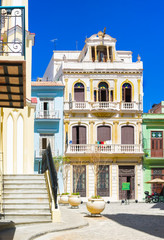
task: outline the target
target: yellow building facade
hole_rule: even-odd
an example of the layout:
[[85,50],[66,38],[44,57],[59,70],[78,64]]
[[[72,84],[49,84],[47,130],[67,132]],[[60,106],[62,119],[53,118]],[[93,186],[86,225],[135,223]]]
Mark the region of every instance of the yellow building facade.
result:
[[[69,161],[70,168],[67,167],[67,178],[65,191],[70,192],[79,192],[84,200],[89,197],[96,194],[101,196],[110,201],[118,201],[122,199],[142,200],[142,157],[143,155],[141,133],[141,126],[142,120],[141,116],[143,109],[142,101],[143,97],[143,65],[139,56],[136,62],[132,61],[132,51],[120,51],[116,50],[116,40],[104,32],[100,32],[95,34],[85,40],[84,48],[80,51],[55,51],[45,73],[43,78],[50,79],[54,81],[59,80],[63,81],[65,85],[64,104],[64,124],[65,134],[64,139],[65,151],[65,155]],[[125,191],[123,189],[124,183],[129,185],[129,190]]]
[[[2,38],[0,53],[0,63],[4,76],[1,77],[1,83],[4,83],[2,91],[0,94],[1,118],[1,147],[0,151],[3,156],[3,164],[4,174],[15,174],[34,173],[34,111],[35,107],[31,100],[31,74],[32,52],[32,47],[34,44],[34,37],[36,36],[28,31],[28,1],[24,0],[2,0],[1,7],[1,17],[4,24],[1,28],[1,40]],[[5,16],[9,16],[6,19]]]

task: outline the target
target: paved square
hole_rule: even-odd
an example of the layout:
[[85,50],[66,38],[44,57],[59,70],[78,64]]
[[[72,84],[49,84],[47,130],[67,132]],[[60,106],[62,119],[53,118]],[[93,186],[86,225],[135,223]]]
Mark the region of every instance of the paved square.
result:
[[[94,218],[89,216],[85,204],[82,204],[79,209],[70,209],[70,221],[71,219],[71,212],[76,211],[82,216],[89,222],[89,226],[79,229],[49,234],[42,237],[38,238],[38,240],[72,240],[76,239],[83,240],[88,240],[92,239],[97,240],[103,239],[104,240],[153,240],[164,239],[164,203],[151,204],[139,203],[131,203],[128,205],[122,205],[118,203],[110,203],[112,204],[107,204],[102,217],[98,217]],[[61,208],[70,208],[67,206],[61,206]]]

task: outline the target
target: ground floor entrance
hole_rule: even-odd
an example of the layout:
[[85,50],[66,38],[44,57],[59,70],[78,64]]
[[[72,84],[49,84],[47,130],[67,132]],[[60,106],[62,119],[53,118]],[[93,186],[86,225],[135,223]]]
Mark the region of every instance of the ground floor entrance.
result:
[[[119,197],[120,201],[122,199],[135,199],[135,173],[134,166],[119,166]],[[130,187],[129,185],[129,190],[123,190],[123,184],[125,183],[129,183]]]

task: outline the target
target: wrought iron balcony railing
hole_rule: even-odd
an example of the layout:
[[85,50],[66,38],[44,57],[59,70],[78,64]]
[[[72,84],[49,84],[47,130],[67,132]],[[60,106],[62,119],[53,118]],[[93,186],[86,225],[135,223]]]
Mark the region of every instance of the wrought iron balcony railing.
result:
[[25,7],[7,7],[1,6],[0,9],[0,56],[25,56]]
[[69,144],[67,149],[66,153],[76,153],[74,154],[81,153],[108,153],[112,154],[117,153],[143,153],[142,149],[142,145],[138,144]]
[[58,119],[59,117],[59,111],[53,111],[46,110],[42,111],[37,111],[35,117],[37,119]]

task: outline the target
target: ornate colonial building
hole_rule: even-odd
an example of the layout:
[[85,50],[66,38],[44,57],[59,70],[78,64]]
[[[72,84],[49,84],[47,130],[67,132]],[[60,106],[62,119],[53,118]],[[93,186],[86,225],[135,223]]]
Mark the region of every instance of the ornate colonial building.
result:
[[[98,194],[112,201],[116,201],[127,198],[142,200],[142,159],[143,153],[141,141],[142,136],[141,131],[141,126],[142,120],[141,116],[143,107],[142,103],[143,95],[143,64],[138,56],[138,62],[132,62],[132,51],[120,51],[116,50],[116,40],[104,32],[100,32],[95,34],[85,40],[84,48],[80,51],[54,51],[53,56],[42,79],[54,81],[60,80],[64,82],[65,86],[64,103],[64,122],[65,132],[64,136],[65,154],[70,160],[70,170],[68,176],[67,187],[67,191],[71,192],[75,191],[76,179],[77,168],[82,168],[83,172],[78,180],[77,189],[83,197],[88,197],[94,195],[94,180],[95,182],[93,163],[97,162],[99,169],[97,187],[97,194]],[[130,190],[126,191],[122,191],[122,183],[130,182]]]

